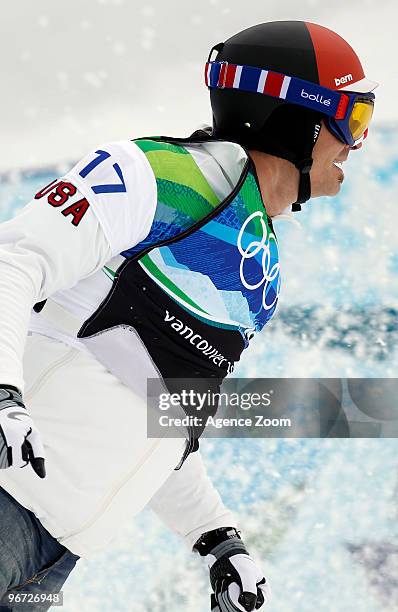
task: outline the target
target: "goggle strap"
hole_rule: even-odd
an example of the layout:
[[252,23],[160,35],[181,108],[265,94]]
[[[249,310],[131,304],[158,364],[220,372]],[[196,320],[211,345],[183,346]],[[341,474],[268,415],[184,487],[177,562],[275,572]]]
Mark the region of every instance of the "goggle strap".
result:
[[295,104],[311,108],[336,119],[344,119],[346,114],[350,99],[349,96],[296,77],[292,77],[272,71],[251,66],[238,65],[225,62],[216,62],[208,61],[205,68],[205,84],[211,89],[231,89],[268,95]]

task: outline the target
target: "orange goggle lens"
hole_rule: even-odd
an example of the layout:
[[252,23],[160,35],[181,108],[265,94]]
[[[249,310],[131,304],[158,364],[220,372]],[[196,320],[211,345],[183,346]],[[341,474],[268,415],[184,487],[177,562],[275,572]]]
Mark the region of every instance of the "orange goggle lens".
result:
[[368,128],[373,114],[374,104],[373,100],[367,99],[358,99],[354,104],[349,121],[349,128],[354,141],[360,140]]

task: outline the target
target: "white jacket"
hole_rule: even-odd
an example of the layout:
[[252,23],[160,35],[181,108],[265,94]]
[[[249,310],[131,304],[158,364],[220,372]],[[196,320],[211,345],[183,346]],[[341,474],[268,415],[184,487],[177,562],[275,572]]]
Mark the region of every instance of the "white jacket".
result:
[[[144,239],[149,232],[157,204],[156,181],[145,155],[130,141],[105,144],[92,152],[63,177],[61,181],[74,185],[73,189],[60,185],[57,195],[51,187],[30,203],[12,220],[0,225],[0,383],[13,385],[24,391],[25,384],[22,361],[28,329],[59,341],[87,354],[97,354],[101,347],[91,350],[90,341],[79,341],[73,333],[92,314],[109,291],[111,280],[103,271],[104,265],[116,269],[121,260],[120,253]],[[72,436],[72,409],[69,424],[67,407],[61,400],[58,409],[65,411],[56,422],[50,415],[56,407],[47,405],[43,398],[43,409],[32,415],[38,426],[42,423],[54,468],[54,477],[40,482],[31,470],[0,470],[0,484],[25,506],[34,512],[49,531],[75,553],[87,557],[107,544],[123,517],[128,520],[130,513],[141,508],[156,493],[151,502],[153,508],[170,528],[185,537],[191,547],[202,533],[217,527],[236,524],[206,475],[199,452],[192,455],[180,471],[173,471],[174,457],[167,469],[161,465],[162,455],[155,457],[143,479],[130,481],[119,494],[122,471],[106,469],[111,458],[116,465],[125,466],[126,449],[118,443],[120,420],[111,418],[107,421],[110,452],[104,453],[98,443],[93,415],[89,413],[82,426],[87,435],[86,443],[73,445],[73,469],[68,471],[65,458],[72,450],[65,441]],[[241,173],[246,156],[239,146],[227,142],[190,146],[191,152],[217,194],[222,198],[230,192]],[[138,399],[144,397],[145,379],[152,372],[143,352],[131,343],[137,366],[137,378],[131,389]],[[32,314],[32,305],[50,297],[63,315],[57,325],[57,316],[50,321],[45,315]],[[101,355],[101,362],[124,384],[123,364],[114,364],[111,354]],[[92,496],[77,488],[76,471],[80,465],[88,482],[95,482]],[[107,159],[85,177],[83,169],[100,155],[102,150],[108,153]],[[122,182],[124,189],[110,193],[94,193],[97,185],[110,185]],[[73,518],[66,510],[63,498],[80,500],[73,506]],[[153,479],[152,487],[145,487],[145,479]],[[65,429],[65,436],[59,435],[60,422]],[[52,439],[58,441],[53,451]],[[117,493],[110,499],[109,490]],[[103,499],[111,500],[104,507]]]

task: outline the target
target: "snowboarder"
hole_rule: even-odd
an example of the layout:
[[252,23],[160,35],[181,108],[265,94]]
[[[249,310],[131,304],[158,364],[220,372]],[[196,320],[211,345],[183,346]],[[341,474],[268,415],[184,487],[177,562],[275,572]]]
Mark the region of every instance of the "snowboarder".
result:
[[201,428],[190,427],[185,437],[146,437],[146,382],[148,378],[173,379],[173,391],[179,391],[179,380],[188,378],[217,390],[253,337],[273,316],[280,292],[280,270],[273,218],[296,211],[311,197],[337,195],[344,179],[341,164],[366,136],[373,110],[375,83],[367,79],[357,55],[344,39],[328,29],[306,21],[267,22],[244,30],[212,49],[204,72],[213,111],[213,129],[198,130],[186,140],[160,137],[106,143],[92,151],[63,176],[43,188],[15,218],[0,225],[0,469],[0,609],[11,609],[15,593],[46,594],[47,599],[29,607],[36,612],[49,609],[77,561],[107,547],[129,519],[149,504],[165,523],[184,538],[190,548],[205,558],[210,570],[213,612],[261,609],[271,593],[263,573],[246,549],[235,518],[225,507],[205,471],[198,448]]

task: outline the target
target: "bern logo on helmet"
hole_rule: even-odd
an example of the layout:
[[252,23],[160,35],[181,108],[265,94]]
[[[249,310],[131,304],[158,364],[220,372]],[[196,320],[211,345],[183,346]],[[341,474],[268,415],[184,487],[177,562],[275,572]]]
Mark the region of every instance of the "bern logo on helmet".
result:
[[335,78],[335,83],[337,87],[353,80],[353,78],[352,74],[348,74],[339,78]]
[[322,95],[318,94],[311,94],[302,89],[301,93],[301,97],[302,97],[326,106],[330,106],[331,103],[331,99],[325,99]]

